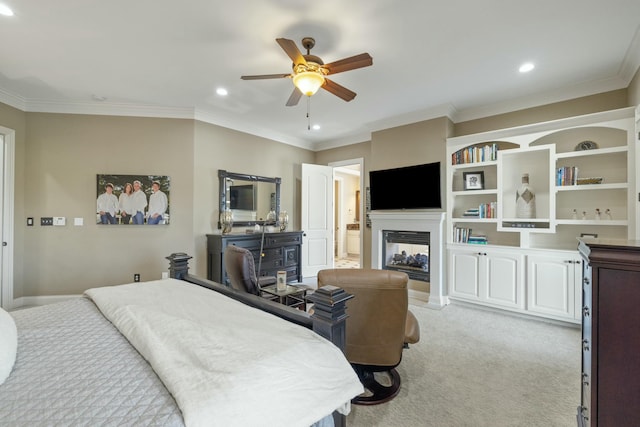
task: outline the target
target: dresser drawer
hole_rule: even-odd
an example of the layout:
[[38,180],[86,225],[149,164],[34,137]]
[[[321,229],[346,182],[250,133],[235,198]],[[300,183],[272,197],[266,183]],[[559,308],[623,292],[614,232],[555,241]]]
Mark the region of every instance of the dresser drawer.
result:
[[266,237],[265,241],[268,246],[285,246],[293,244],[298,245],[302,244],[302,238],[301,233],[281,233],[283,234],[274,235]]

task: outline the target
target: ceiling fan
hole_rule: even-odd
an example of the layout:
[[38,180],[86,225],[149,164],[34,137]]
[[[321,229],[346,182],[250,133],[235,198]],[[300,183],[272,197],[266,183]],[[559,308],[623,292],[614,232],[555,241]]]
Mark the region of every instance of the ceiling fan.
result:
[[326,64],[317,56],[310,54],[310,50],[315,46],[315,39],[306,36],[302,41],[302,45],[308,52],[303,56],[293,40],[277,37],[276,41],[290,58],[293,62],[291,74],[276,74],[241,76],[242,80],[250,80],[284,78],[292,78],[295,87],[285,106],[293,106],[297,105],[302,95],[312,96],[320,87],[348,102],[355,98],[356,93],[326,78],[325,76],[347,71],[372,65],[373,61],[371,56],[367,52]]

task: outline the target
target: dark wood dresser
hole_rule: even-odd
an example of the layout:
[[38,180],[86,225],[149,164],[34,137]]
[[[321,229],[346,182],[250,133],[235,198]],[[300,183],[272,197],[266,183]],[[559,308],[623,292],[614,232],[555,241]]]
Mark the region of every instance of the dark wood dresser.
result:
[[640,241],[607,240],[580,241],[579,250],[583,258],[582,361],[582,399],[577,416],[578,426],[616,427],[638,425],[640,417]]
[[[260,276],[276,276],[277,271],[287,271],[287,282],[302,281],[301,259],[302,231],[264,233],[264,240]],[[234,245],[248,249],[253,253],[257,271],[259,263],[262,233],[254,233],[250,234],[207,234],[207,278],[216,282],[229,285],[224,266],[224,252],[227,245]]]

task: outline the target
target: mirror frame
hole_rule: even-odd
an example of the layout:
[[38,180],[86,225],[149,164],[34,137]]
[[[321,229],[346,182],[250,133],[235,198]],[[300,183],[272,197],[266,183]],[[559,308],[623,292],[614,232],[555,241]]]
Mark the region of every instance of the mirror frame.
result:
[[[228,178],[233,179],[254,182],[263,182],[275,184],[275,209],[276,219],[279,218],[280,208],[280,191],[281,177],[268,177],[230,172],[221,169],[218,170],[219,186],[219,213],[223,212],[226,207],[226,195],[227,193],[225,183]],[[256,224],[264,224],[267,220],[259,221],[235,221],[234,219],[233,226],[252,226]],[[218,229],[222,228],[220,221],[218,220]]]

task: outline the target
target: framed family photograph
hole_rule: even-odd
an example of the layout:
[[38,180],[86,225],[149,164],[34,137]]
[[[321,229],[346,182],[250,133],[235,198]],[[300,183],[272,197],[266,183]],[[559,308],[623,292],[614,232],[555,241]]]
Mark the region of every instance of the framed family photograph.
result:
[[478,171],[476,172],[464,172],[463,174],[464,186],[464,190],[480,190],[484,189],[484,171]]
[[97,174],[96,224],[113,225],[168,225],[170,221],[170,177],[163,175],[133,175],[111,174]]

